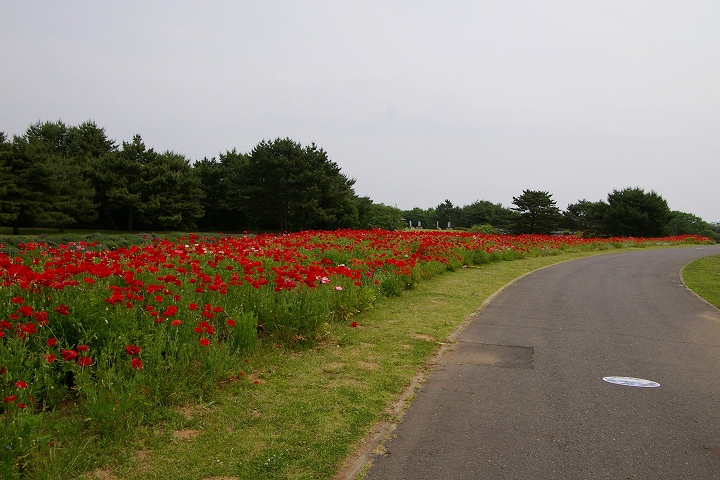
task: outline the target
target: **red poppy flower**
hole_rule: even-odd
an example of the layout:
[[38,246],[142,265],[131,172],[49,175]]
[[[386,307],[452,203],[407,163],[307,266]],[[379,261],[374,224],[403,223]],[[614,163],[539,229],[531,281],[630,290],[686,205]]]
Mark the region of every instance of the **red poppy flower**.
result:
[[143,364],[140,358],[139,358],[136,357],[131,360],[131,365],[134,369],[138,370],[143,368]]
[[46,343],[47,346],[51,347],[56,345],[57,341],[57,339],[55,338],[49,338]]
[[8,403],[12,402],[16,400],[16,396],[15,395],[11,395],[9,396],[4,396],[3,399],[4,403]]
[[77,350],[78,352],[83,351],[88,351],[89,349],[90,348],[86,345],[78,345]]
[[161,314],[165,317],[170,317],[176,314],[178,310],[177,306],[171,305],[166,308],[166,310]]
[[48,321],[48,316],[47,312],[41,311],[39,312],[34,313],[33,318],[35,322],[41,325],[47,325]]
[[188,305],[188,309],[192,311],[197,310],[199,308],[197,304],[193,303],[192,303]]
[[22,304],[24,303],[24,299],[20,297],[14,297],[11,299],[11,303],[14,304]]
[[86,367],[92,364],[92,360],[91,358],[86,356],[82,356],[77,359],[77,364],[81,367]]
[[44,354],[43,356],[45,360],[49,363],[53,363],[56,359],[56,355],[52,354]]
[[233,327],[236,325],[235,321],[231,319],[228,319],[226,322],[228,326]]
[[62,349],[61,354],[64,360],[67,361],[73,360],[77,358],[78,354],[76,351],[72,350],[63,350]]
[[24,305],[18,309],[18,312],[22,315],[28,317],[33,315],[34,311],[33,307],[25,305]]
[[201,338],[200,341],[200,345],[204,346],[208,346],[210,344],[210,340],[206,338]]
[[27,383],[24,381],[17,381],[15,385],[16,385],[17,388],[26,389],[27,387]]
[[18,336],[21,338],[25,338],[32,334],[37,333],[36,324],[32,323],[25,324],[19,323],[17,327]]
[[358,323],[355,321],[354,320],[351,324],[351,328],[352,326],[353,328],[358,326]]
[[61,304],[54,310],[62,315],[69,315],[70,313],[69,308],[68,306],[64,304]]
[[207,322],[206,321],[202,321],[197,325],[199,326],[193,329],[199,334],[201,334],[205,332],[209,334],[213,334],[214,332],[214,327]]
[[141,350],[139,346],[133,345],[129,345],[125,347],[125,350],[127,354],[132,356],[137,355],[139,354]]
[[182,322],[183,321],[175,319],[177,320],[173,320],[171,323],[172,326],[178,326],[182,324]]

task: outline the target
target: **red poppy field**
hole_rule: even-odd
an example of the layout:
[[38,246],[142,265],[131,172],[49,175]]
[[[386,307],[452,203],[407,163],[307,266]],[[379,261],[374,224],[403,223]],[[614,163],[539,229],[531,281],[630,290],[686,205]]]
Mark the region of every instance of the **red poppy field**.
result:
[[363,321],[357,314],[370,307],[380,297],[397,295],[415,283],[445,271],[497,261],[575,251],[661,244],[712,243],[707,238],[691,236],[645,239],[622,238],[590,239],[536,235],[509,236],[427,231],[397,232],[344,230],[332,232],[311,231],[286,235],[200,237],[190,234],[177,241],[153,240],[139,246],[105,250],[96,243],[74,242],[52,246],[38,241],[21,244],[15,252],[0,244],[0,393],[2,473],[13,479],[36,454],[58,448],[52,427],[43,422],[45,412],[68,411],[91,418],[86,430],[98,436],[129,425],[116,422],[120,416],[130,423],[152,421],[152,408],[180,403],[234,375],[257,341],[270,342],[282,348],[304,348],[321,342],[332,322],[345,322],[353,328]]

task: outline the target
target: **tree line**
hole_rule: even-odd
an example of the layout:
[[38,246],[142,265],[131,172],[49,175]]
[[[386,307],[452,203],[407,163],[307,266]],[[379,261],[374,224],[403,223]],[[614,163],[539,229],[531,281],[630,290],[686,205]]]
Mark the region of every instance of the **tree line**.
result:
[[0,131],[0,225],[11,226],[16,235],[23,228],[35,227],[112,229],[119,230],[278,231],[283,232],[313,229],[364,228],[398,229],[408,226],[468,228],[481,228],[514,233],[548,233],[560,230],[581,231],[588,235],[617,235],[656,236],[679,233],[714,234],[719,229],[690,214],[670,211],[664,199],[655,193],[635,188],[611,192],[607,202],[580,201],[561,212],[548,192],[526,191],[514,199],[511,209],[483,200],[458,208],[448,200],[434,208],[403,210],[356,195],[353,189],[355,180],[345,176],[324,150],[315,145],[303,146],[288,138],[262,141],[248,153],[227,151],[214,158],[192,162],[181,154],[169,150],[161,153],[146,147],[139,134],[119,145],[91,120],[73,127],[59,121],[34,123],[23,134],[10,139]]
[[419,208],[403,212],[404,217],[410,219],[407,226],[445,226],[448,222],[457,228],[474,228],[481,231],[495,231],[519,234],[530,233],[571,233],[591,237],[631,236],[640,237],[657,237],[669,235],[692,234],[704,235],[720,241],[720,223],[709,223],[695,215],[670,209],[665,199],[654,191],[647,192],[640,188],[635,187],[610,191],[606,201],[594,201],[580,200],[561,211],[548,191],[525,190],[517,197],[513,197],[512,207],[508,208],[488,201],[478,201],[462,207],[455,207],[449,199],[434,208],[424,210]]

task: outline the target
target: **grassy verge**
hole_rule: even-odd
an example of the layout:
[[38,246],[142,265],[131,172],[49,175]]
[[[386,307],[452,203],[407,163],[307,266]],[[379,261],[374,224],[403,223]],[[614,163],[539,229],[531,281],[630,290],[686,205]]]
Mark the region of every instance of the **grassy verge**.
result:
[[683,270],[683,275],[686,285],[709,302],[720,309],[720,256],[711,256],[702,258],[694,261],[687,265]]
[[[326,340],[312,349],[301,351],[289,351],[261,342],[255,351],[236,365],[236,373],[220,390],[180,408],[175,407],[159,415],[154,425],[127,432],[127,436],[101,450],[78,447],[65,453],[66,461],[86,465],[84,478],[123,479],[185,479],[332,478],[377,421],[392,421],[391,405],[450,334],[490,295],[516,277],[547,265],[594,254],[589,252],[502,262],[441,275],[420,284],[400,297],[380,301],[374,309],[356,317],[357,326],[329,324]],[[74,425],[82,425],[82,419],[75,419]]]

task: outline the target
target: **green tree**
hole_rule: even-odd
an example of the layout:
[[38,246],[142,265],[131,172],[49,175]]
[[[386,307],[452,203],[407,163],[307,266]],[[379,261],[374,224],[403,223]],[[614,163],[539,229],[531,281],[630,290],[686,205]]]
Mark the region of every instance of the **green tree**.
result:
[[[196,220],[201,218],[203,213],[201,202],[203,195],[200,180],[184,156],[171,152],[159,154],[152,149],[147,149],[139,135],[135,135],[132,142],[123,142],[121,150],[108,153],[92,161],[92,177],[97,193],[97,198],[113,228],[118,229],[119,224],[130,231],[138,227],[165,229],[179,229],[194,228]],[[120,224],[120,218],[125,221]]]
[[706,236],[717,240],[720,236],[712,230],[711,225],[703,220],[703,219],[693,214],[677,211],[673,211],[671,220],[669,221],[668,226],[669,234],[674,235],[690,234]]
[[518,197],[513,197],[514,210],[519,212],[520,214],[516,221],[514,229],[517,233],[539,233],[548,234],[558,228],[562,217],[550,193],[543,191],[524,190],[522,194]]
[[214,158],[210,160],[204,159],[193,164],[193,168],[199,177],[204,195],[204,199],[202,203],[205,213],[204,217],[198,221],[200,227],[206,229],[218,229],[222,231],[235,231],[240,230],[247,226],[247,207],[243,198],[242,181],[246,173],[248,164],[248,155],[237,153],[235,149],[220,155],[219,161]]
[[365,229],[371,229],[376,228],[393,231],[408,225],[403,222],[403,215],[401,210],[395,207],[382,204],[373,203],[369,197],[356,197],[355,201],[359,214],[359,227]]
[[713,237],[716,241],[720,242],[720,222],[714,222],[708,224],[709,229],[713,234],[712,239]]
[[327,154],[313,144],[305,147],[289,139],[277,139],[271,142],[261,141],[249,155],[247,174],[243,181],[246,203],[251,220],[260,228],[277,228],[281,231],[313,229],[331,229],[343,227],[355,227],[359,225],[359,217],[352,187],[354,181],[342,174],[337,164],[329,160]]
[[604,223],[605,215],[609,206],[604,201],[592,202],[583,199],[574,204],[569,205],[563,215],[563,226],[568,229],[582,232],[583,236],[588,237],[601,236],[604,232]]
[[140,219],[145,225],[163,229],[179,229],[183,230],[194,229],[196,225],[196,221],[202,217],[204,213],[201,202],[203,195],[200,179],[193,170],[188,159],[184,155],[168,151],[158,155],[150,156],[149,161],[145,166],[143,173],[145,191],[143,192],[144,206],[140,210]]
[[435,209],[431,208],[425,210],[415,206],[413,209],[401,212],[407,222],[411,222],[416,228],[419,224],[424,228],[436,228],[437,226],[438,218]]
[[500,204],[494,204],[489,201],[478,201],[460,208],[458,222],[460,226],[467,227],[482,225],[490,225],[501,230],[509,230],[515,222],[517,212],[504,207]]
[[[114,230],[119,230],[119,224],[131,232],[135,226],[136,217],[143,207],[143,193],[144,189],[143,170],[149,154],[146,150],[140,136],[136,135],[130,143],[122,142],[122,149],[105,154],[92,160],[91,173],[91,178],[97,193],[97,198],[106,219]],[[119,222],[122,217],[124,224]]]
[[14,232],[18,233],[20,226],[41,226],[63,228],[76,224],[92,222],[97,216],[97,206],[93,201],[94,191],[77,158],[70,155],[67,142],[68,128],[63,122],[59,121],[32,124],[27,130],[24,136],[14,138],[12,160],[10,164],[11,175],[15,184],[13,194],[18,213],[13,221]]
[[669,231],[668,224],[672,217],[671,211],[665,199],[653,191],[646,193],[642,188],[627,188],[619,191],[615,190],[608,195],[608,207],[604,220],[606,233],[613,236],[658,237],[667,235]]
[[117,150],[117,146],[114,140],[108,138],[104,129],[99,127],[93,121],[87,121],[78,126],[73,126],[69,127],[65,136],[65,143],[64,150],[66,155],[73,158],[83,168],[83,175],[89,175],[90,162],[104,155]]
[[446,199],[443,203],[439,204],[435,209],[440,228],[444,228],[456,226],[458,218],[459,209],[453,205],[451,201]]
[[0,132],[0,225],[14,225],[17,218],[20,206],[17,202],[17,194],[16,190],[17,180],[13,172],[12,167],[13,159],[14,155],[12,143],[8,141],[4,132]]

